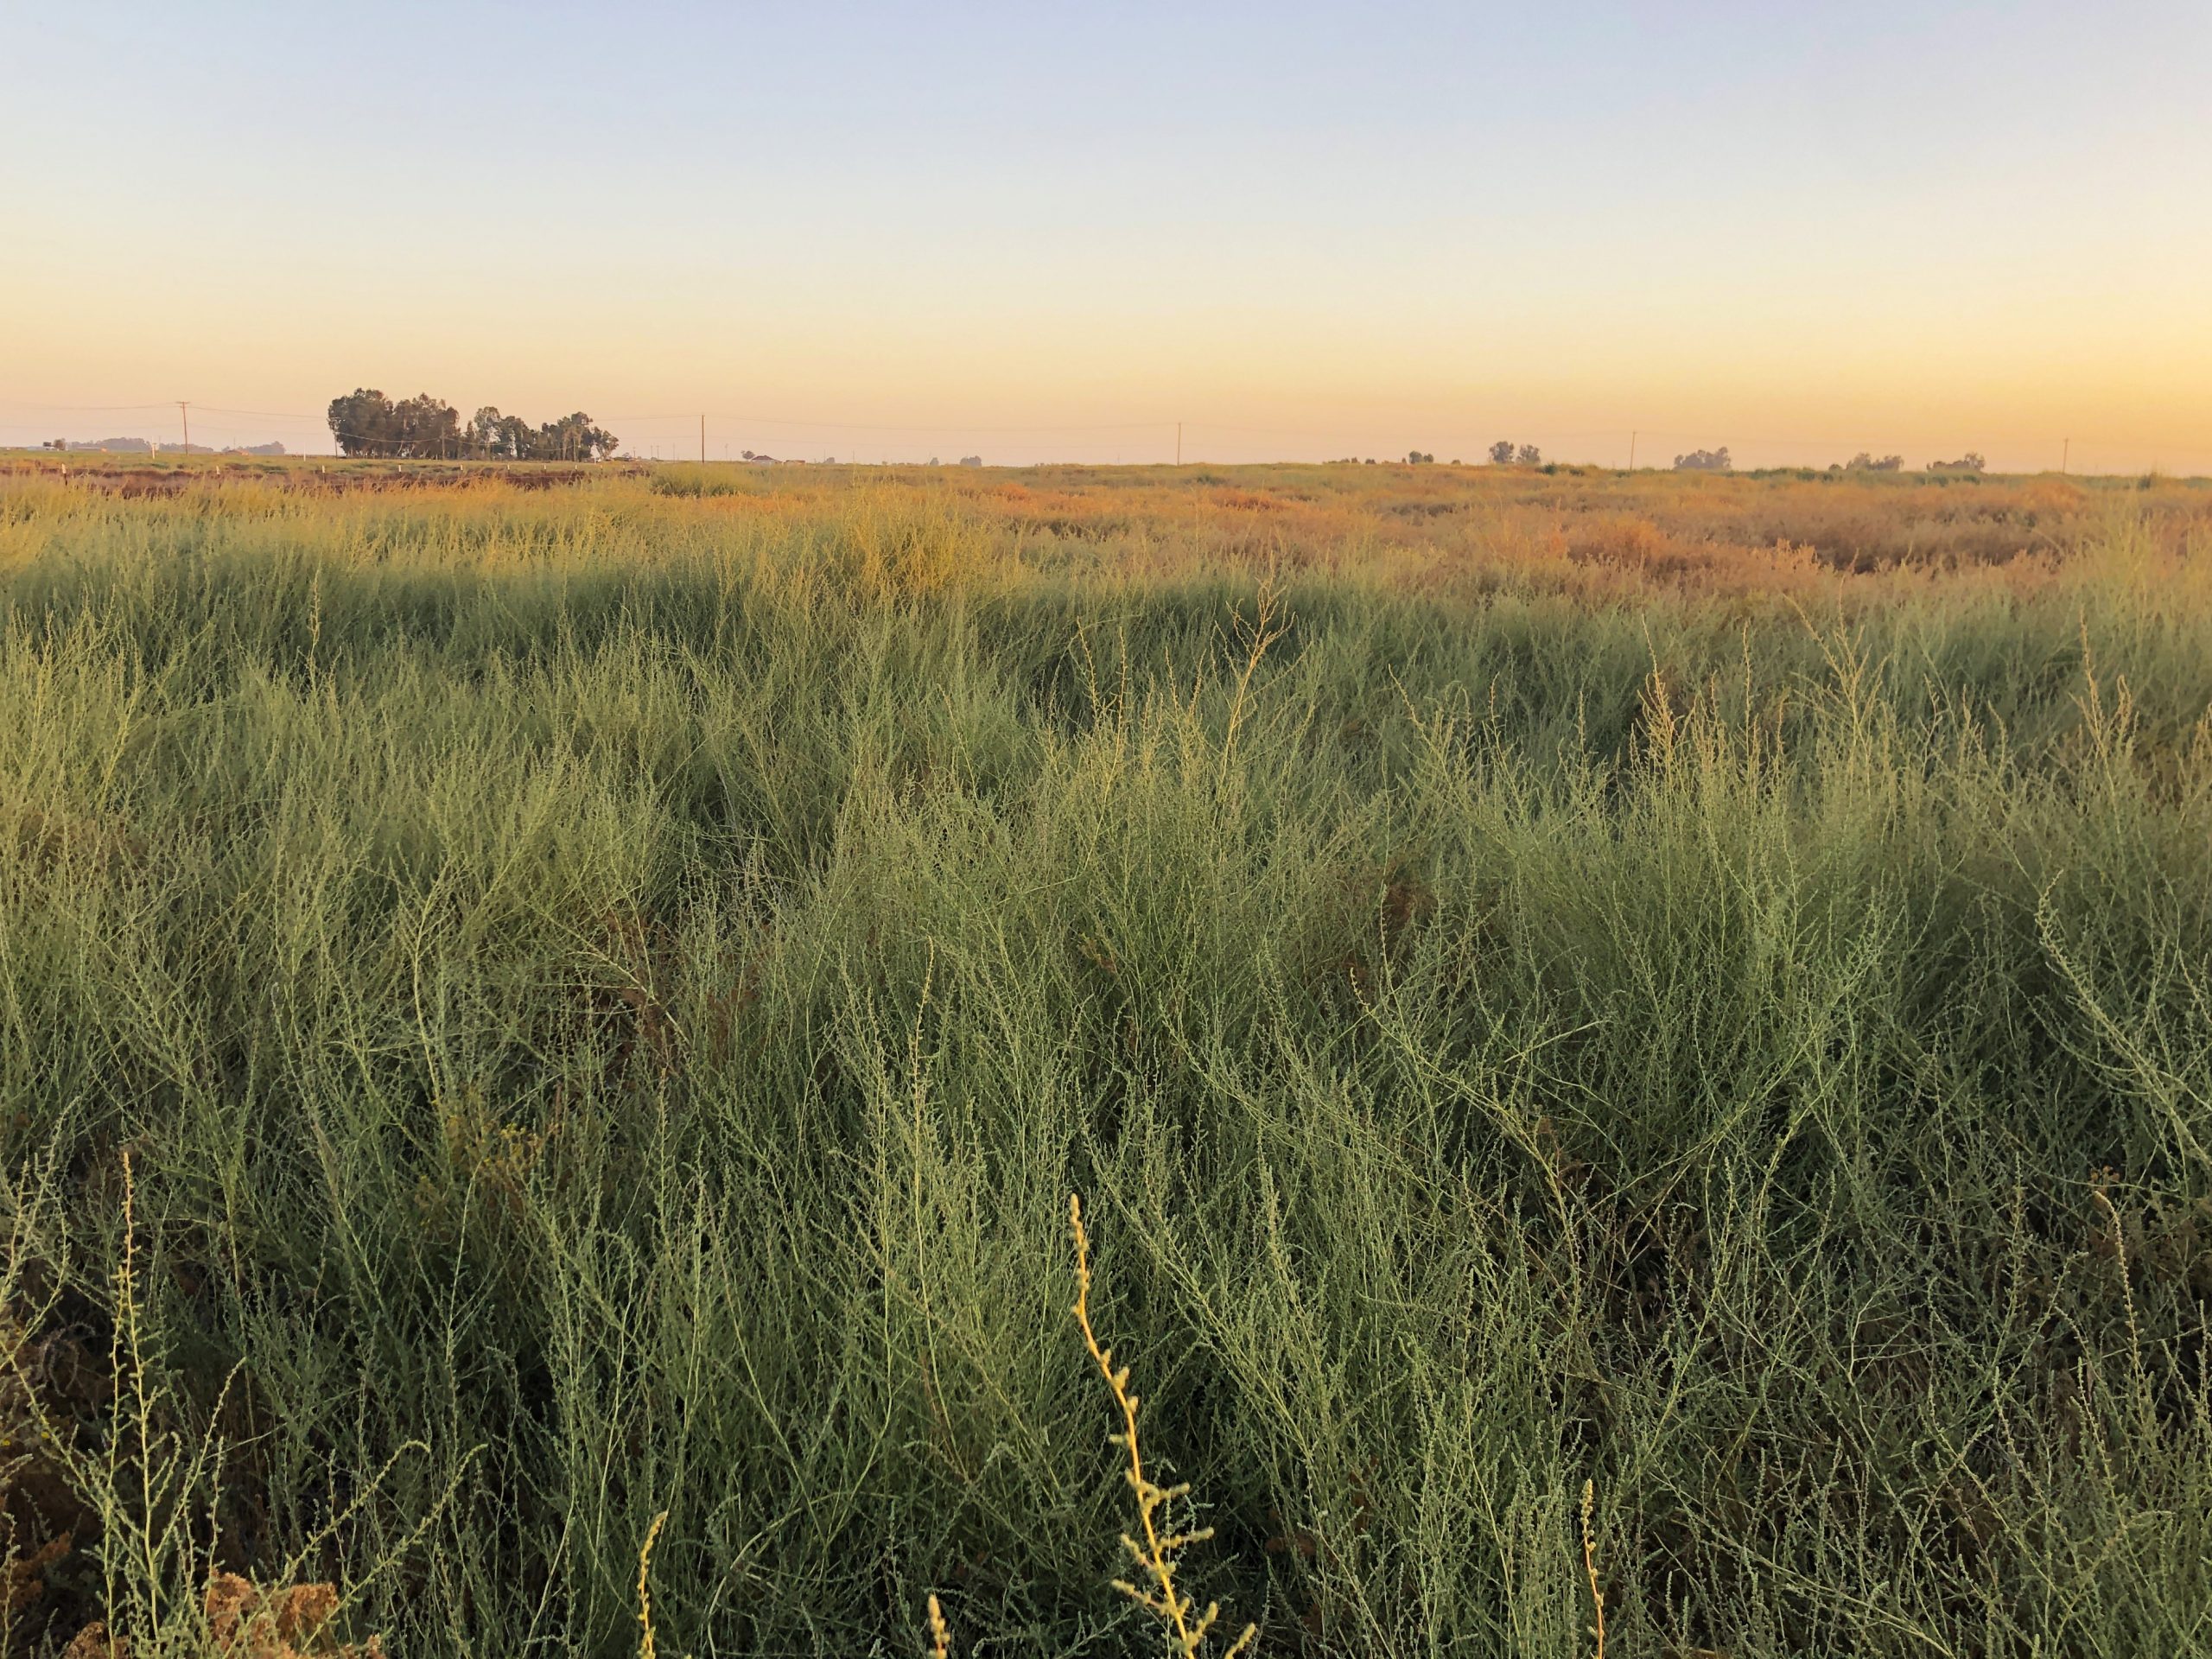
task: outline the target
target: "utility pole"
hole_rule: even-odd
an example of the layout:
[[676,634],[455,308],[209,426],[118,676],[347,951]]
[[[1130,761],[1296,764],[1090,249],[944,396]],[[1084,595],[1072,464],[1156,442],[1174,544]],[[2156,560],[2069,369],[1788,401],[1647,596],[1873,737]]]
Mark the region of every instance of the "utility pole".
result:
[[188,400],[179,400],[177,405],[180,409],[183,429],[183,443],[188,453],[190,447],[188,414]]
[[1629,457],[1628,468],[1631,473],[1635,468],[1635,455],[1638,434],[1632,429],[1630,448]]
[[706,416],[702,413],[700,418],[700,460],[702,466],[706,463],[707,455],[706,446]]
[[2065,475],[2069,472],[2070,460],[2070,436],[2063,440],[2062,463],[2062,475]]
[[1176,464],[1179,467],[1181,463],[1183,423],[1179,421],[1176,426]]

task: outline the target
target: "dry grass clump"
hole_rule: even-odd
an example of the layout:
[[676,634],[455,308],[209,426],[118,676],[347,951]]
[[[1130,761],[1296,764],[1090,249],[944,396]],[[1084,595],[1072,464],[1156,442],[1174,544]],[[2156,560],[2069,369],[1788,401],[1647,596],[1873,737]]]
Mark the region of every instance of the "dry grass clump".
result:
[[73,1554],[79,1508],[53,1453],[51,1417],[35,1395],[32,1371],[38,1361],[28,1336],[15,1320],[0,1316],[0,1653],[28,1642],[46,1624],[52,1574]]
[[640,1629],[638,1659],[657,1659],[657,1635],[653,1623],[650,1589],[650,1573],[652,1553],[667,1518],[667,1511],[664,1510],[655,1516],[649,1526],[639,1553],[637,1578],[638,1619]]
[[[1090,1243],[1077,1193],[1069,1196],[1068,1217],[1073,1244],[1077,1297],[1070,1310],[1090,1358],[1106,1382],[1121,1425],[1109,1440],[1122,1448],[1128,1463],[1123,1473],[1135,1501],[1138,1535],[1123,1533],[1119,1540],[1145,1582],[1115,1580],[1112,1587],[1159,1619],[1170,1659],[1199,1659],[1221,1615],[1218,1602],[1209,1602],[1202,1611],[1177,1583],[1185,1550],[1215,1535],[1211,1526],[1179,1528],[1173,1513],[1190,1496],[1187,1483],[1162,1488],[1147,1475],[1138,1429],[1141,1397],[1132,1388],[1129,1367],[1115,1367],[1111,1348],[1101,1345],[1090,1318]],[[950,1659],[950,1632],[934,1591],[927,1596],[926,1613],[933,1659]],[[1257,1626],[1248,1623],[1221,1656],[1233,1659],[1255,1649]],[[650,1621],[642,1659],[651,1659]],[[645,1585],[641,1567],[639,1594],[643,1606]]]
[[[359,1643],[340,1644],[329,1631],[341,1599],[330,1584],[303,1584],[269,1592],[233,1573],[218,1573],[207,1583],[202,1603],[206,1637],[190,1659],[385,1659],[385,1648],[374,1635]],[[79,1631],[63,1651],[62,1659],[155,1659],[143,1645],[110,1632],[105,1622],[95,1622]]]
[[1585,1480],[1580,1508],[1583,1561],[1589,1585],[1593,1610],[1594,1659],[1604,1659],[1605,1644],[1605,1597],[1599,1583],[1592,1527],[1596,1502],[1594,1481]]
[[[1069,1217],[1074,1243],[1077,1295],[1071,1310],[1090,1357],[1106,1380],[1122,1426],[1109,1440],[1122,1447],[1128,1463],[1124,1472],[1136,1504],[1139,1536],[1122,1534],[1121,1542],[1146,1582],[1142,1586],[1116,1580],[1115,1587],[1160,1619],[1167,1636],[1167,1651],[1178,1659],[1198,1659],[1220,1616],[1219,1604],[1210,1601],[1202,1612],[1177,1584],[1184,1550],[1214,1535],[1211,1526],[1178,1528],[1173,1517],[1175,1507],[1190,1494],[1187,1483],[1161,1487],[1146,1471],[1139,1435],[1140,1396],[1131,1389],[1128,1366],[1115,1367],[1111,1349],[1100,1344],[1090,1317],[1090,1274],[1088,1237],[1084,1226],[1079,1195],[1070,1195]],[[1256,1626],[1249,1624],[1224,1651],[1223,1659],[1234,1659],[1256,1640]]]
[[[2212,527],[2212,492],[2191,481],[1989,477],[1967,480],[1789,471],[1737,477],[1399,466],[1196,468],[1036,467],[1015,476],[906,467],[769,468],[690,462],[575,472],[369,462],[236,469],[165,467],[150,499],[121,500],[82,467],[61,483],[49,464],[0,470],[0,569],[36,556],[58,523],[99,531],[127,511],[183,528],[214,516],[239,524],[267,519],[328,532],[347,558],[372,558],[421,528],[425,511],[467,531],[452,543],[464,563],[472,545],[562,563],[603,554],[646,564],[782,550],[826,587],[873,604],[1027,573],[1102,572],[1158,578],[1230,568],[1360,572],[1400,585],[1527,583],[1599,600],[1667,589],[1711,594],[1860,593],[1900,574],[1955,574],[2051,561],[2123,516],[2141,523],[2159,548],[2177,552]],[[592,535],[563,535],[580,499],[591,504]]]

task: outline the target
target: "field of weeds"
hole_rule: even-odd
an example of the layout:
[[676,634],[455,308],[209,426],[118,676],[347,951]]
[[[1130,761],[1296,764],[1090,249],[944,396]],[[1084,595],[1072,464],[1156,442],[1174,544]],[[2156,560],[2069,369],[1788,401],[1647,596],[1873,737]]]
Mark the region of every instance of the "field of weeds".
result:
[[973,471],[666,467],[556,480],[287,465],[188,468],[158,489],[25,465],[0,481],[0,1652],[168,1656],[1073,1653],[1158,1652],[1220,1602],[1202,1649],[1357,1656],[2190,1656],[2212,1643],[2212,488],[2156,480],[1716,477],[1400,467]]

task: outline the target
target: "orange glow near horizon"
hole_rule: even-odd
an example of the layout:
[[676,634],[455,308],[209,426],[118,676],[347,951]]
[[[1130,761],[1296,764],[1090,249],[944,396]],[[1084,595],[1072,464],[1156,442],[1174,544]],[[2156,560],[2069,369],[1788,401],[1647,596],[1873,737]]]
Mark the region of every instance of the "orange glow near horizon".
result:
[[[714,38],[745,62],[782,56],[791,92],[697,72],[659,35],[606,39],[563,7],[531,50],[463,27],[427,73],[410,61],[432,21],[396,8],[348,58],[314,19],[226,35],[254,6],[217,6],[200,18],[22,19],[0,130],[11,152],[56,155],[10,183],[12,241],[0,257],[0,442],[178,434],[175,398],[194,402],[195,441],[327,448],[323,404],[362,384],[544,418],[582,407],[642,454],[696,454],[703,411],[710,456],[748,448],[820,458],[1166,461],[1181,421],[1185,458],[1229,461],[1430,452],[1472,461],[1497,437],[1611,465],[1725,442],[1742,464],[1825,463],[1863,448],[1923,461],[1977,449],[1997,468],[2212,472],[2212,221],[2177,207],[2212,178],[2212,146],[2189,91],[2212,25],[2177,5],[2167,48],[2074,41],[2061,9],[2029,5],[1995,38],[1965,8],[1897,9],[1927,64],[1802,24],[1768,45],[1751,9],[1716,6],[1713,41],[1677,40],[1655,8],[1592,7],[1603,20],[1462,37],[1447,12],[1405,7],[1406,35],[1297,42],[1325,24],[1298,5],[1270,15],[1287,43],[1261,48],[1204,24],[1191,67],[1156,70],[1127,36],[1055,22],[1014,38],[980,18],[855,65],[788,18]],[[427,122],[366,159],[316,114],[413,100]],[[621,140],[565,168],[532,164],[529,149],[574,112]],[[524,125],[522,164],[452,168],[443,145],[495,142],[505,118]],[[662,22],[727,31],[710,9],[664,6]],[[1066,113],[1025,97],[1058,72]]]

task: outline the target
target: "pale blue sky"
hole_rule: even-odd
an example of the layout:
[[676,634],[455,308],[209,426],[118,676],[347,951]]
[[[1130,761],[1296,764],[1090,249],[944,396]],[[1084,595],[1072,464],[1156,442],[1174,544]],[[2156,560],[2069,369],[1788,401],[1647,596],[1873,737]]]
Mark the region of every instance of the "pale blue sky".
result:
[[1605,460],[1641,427],[1656,448],[1728,441],[1738,452],[1974,447],[2026,467],[2060,437],[2211,471],[2212,6],[2168,0],[2110,5],[1053,6],[44,5],[7,1],[0,69],[0,442],[119,431],[160,412],[73,408],[187,397],[222,413],[201,416],[208,436],[310,438],[326,398],[359,382],[544,416],[576,405],[613,416],[640,449],[679,448],[711,410],[712,445],[897,455],[977,446],[1007,460],[1065,454],[1154,459],[1182,417],[1188,451],[1220,456],[1472,449],[1506,431]]

